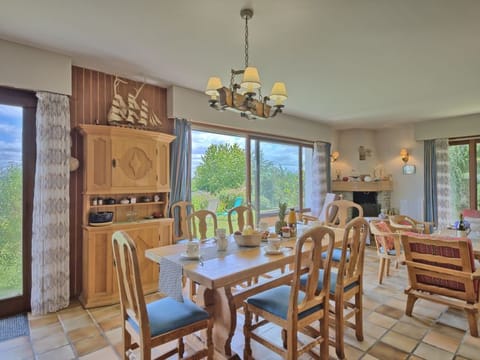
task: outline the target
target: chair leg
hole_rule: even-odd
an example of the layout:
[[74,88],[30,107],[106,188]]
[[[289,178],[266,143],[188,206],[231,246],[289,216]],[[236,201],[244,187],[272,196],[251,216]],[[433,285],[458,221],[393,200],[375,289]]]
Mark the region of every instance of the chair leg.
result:
[[212,332],[213,334],[213,319],[210,319],[209,322],[207,329],[207,337],[206,341],[207,351],[207,359],[209,360],[213,360],[214,356],[214,352],[213,337]]
[[478,328],[478,312],[474,311],[466,311],[471,335],[473,337],[479,337]]
[[196,283],[192,280],[190,280],[190,299],[193,301],[196,294]]
[[249,311],[247,306],[244,306],[245,319],[244,322],[244,341],[245,341],[243,358],[246,359],[253,359],[252,355],[252,351],[250,341],[251,341],[250,336],[251,327],[252,323],[252,313]]
[[178,341],[178,357],[181,358],[183,357],[184,351],[184,345],[183,338],[179,338]]
[[408,294],[405,312],[407,316],[412,316],[412,313],[414,305],[417,299],[416,295]]
[[287,355],[286,359],[289,360],[296,360],[298,356],[297,349],[297,344],[298,346],[297,339],[297,331],[287,331]]
[[342,296],[336,297],[335,302],[335,345],[337,357],[341,360],[345,359],[344,348],[344,300]]
[[355,294],[355,327],[356,337],[358,341],[362,341],[364,340],[363,331],[363,295],[361,291],[360,291]]
[[129,356],[127,355],[127,351],[129,351],[131,347],[131,335],[126,330],[124,326],[122,326],[123,338],[124,342],[123,353],[123,359],[125,360],[129,360]]
[[325,316],[320,320],[320,325],[319,323],[321,335],[323,339],[322,343],[320,345],[320,358],[323,359],[328,359],[329,357],[329,332],[328,317],[328,313],[323,315]]
[[390,259],[386,259],[386,276],[390,276],[390,265],[391,261]]
[[378,275],[378,280],[379,284],[382,284],[384,274],[385,266],[385,258],[380,258],[379,268]]
[[282,329],[281,332],[282,341],[282,345],[284,349],[287,349],[287,331],[286,329]]

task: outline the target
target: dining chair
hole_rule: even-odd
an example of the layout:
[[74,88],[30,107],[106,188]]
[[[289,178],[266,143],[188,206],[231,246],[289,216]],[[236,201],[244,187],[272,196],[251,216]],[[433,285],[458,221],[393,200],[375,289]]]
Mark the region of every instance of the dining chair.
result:
[[[369,228],[368,223],[363,217],[357,217],[346,224],[342,242],[341,253],[342,255],[336,269],[332,270],[329,283],[321,280],[321,269],[320,273],[317,292],[321,292],[328,287],[330,300],[334,303],[335,307],[330,307],[330,324],[335,327],[335,340],[330,342],[335,347],[337,356],[340,360],[345,358],[344,342],[344,328],[347,326],[354,329],[356,337],[358,341],[363,341],[363,278],[365,246]],[[308,281],[304,276],[301,280],[303,286]],[[330,284],[327,287],[323,284]],[[350,320],[354,317],[354,321]]]
[[[255,228],[254,215],[254,211],[252,205],[243,206],[245,205],[241,205],[230,209],[227,213],[227,218],[230,234],[234,233],[234,231],[241,231],[244,229],[245,225],[249,225],[253,228]],[[236,216],[236,222],[235,219],[235,214]]]
[[123,359],[129,359],[129,352],[137,347],[140,347],[140,359],[145,360],[151,359],[151,352],[152,348],[166,343],[178,339],[177,347],[164,354],[163,359],[178,353],[179,358],[183,358],[184,352],[184,346],[183,337],[202,330],[206,330],[206,345],[187,358],[204,358],[213,359],[213,348],[212,331],[213,321],[208,312],[188,300],[181,302],[168,297],[164,297],[146,305],[144,298],[137,255],[136,245],[126,232],[118,231],[112,235],[113,251],[120,298],[123,345]]
[[406,215],[390,215],[388,219],[389,219],[390,225],[394,230],[401,231],[407,231],[427,234],[431,234],[434,224],[433,222],[424,221],[420,221]]
[[395,268],[398,269],[399,264],[404,262],[404,256],[401,245],[401,240],[402,232],[394,232],[388,223],[382,220],[372,220],[370,223],[370,232],[374,237],[376,246],[377,254],[380,260],[378,274],[378,280],[379,284],[382,284],[384,276],[390,276],[390,263],[395,261]]
[[195,211],[194,206],[191,202],[185,201],[178,201],[171,205],[170,210],[170,217],[174,219],[173,230],[173,241],[176,242],[188,238],[188,229],[187,216],[191,213]]
[[357,217],[363,217],[363,208],[358,204],[352,201],[348,200],[341,199],[333,201],[327,206],[326,211],[326,220],[325,224],[328,226],[341,227],[341,228],[345,227],[348,221],[353,218],[353,209],[356,209],[358,213]]
[[471,240],[466,237],[460,238],[444,237],[432,235],[411,233],[406,232],[402,237],[402,241],[405,252],[405,261],[407,268],[409,284],[405,291],[407,299],[405,312],[407,316],[412,316],[414,304],[419,298],[462,310],[466,313],[471,336],[479,338],[478,320],[480,308],[479,293],[480,269],[475,269],[474,253]]
[[[334,193],[326,193],[325,197],[321,211],[319,216],[318,217],[312,216],[314,215],[303,214],[302,216],[302,220],[305,225],[310,221],[320,221],[322,224],[326,222],[326,211],[327,207],[331,202],[336,200],[339,199],[338,195]],[[334,216],[336,214],[330,214],[330,216]]]
[[[245,316],[244,329],[245,342],[244,353],[244,359],[253,359],[251,340],[258,342],[286,359],[297,359],[301,354],[306,353],[315,358],[328,359],[328,333],[329,311],[328,289],[317,292],[317,282],[330,283],[330,264],[334,241],[334,234],[332,230],[325,227],[315,227],[304,233],[296,242],[294,267],[292,271],[261,285],[267,290],[247,298],[243,304]],[[272,342],[270,337],[264,336],[262,332],[256,330],[272,322],[282,328],[283,348]],[[308,342],[298,343],[297,337],[299,329],[308,334]],[[327,251],[329,255],[323,260],[320,255],[325,245],[321,243],[323,239],[328,239]],[[300,291],[300,279],[302,275],[306,278],[304,290]],[[320,354],[314,353],[313,348],[320,344]],[[311,246],[310,250],[305,254],[304,247],[307,242]],[[318,321],[320,325],[318,329],[310,325]],[[259,320],[253,322],[253,315],[257,315]]]
[[[214,236],[218,226],[216,213],[208,210],[198,210],[193,212],[187,216],[188,232],[188,239],[192,240],[196,238],[202,241]],[[211,220],[212,227],[208,228],[208,224]]]

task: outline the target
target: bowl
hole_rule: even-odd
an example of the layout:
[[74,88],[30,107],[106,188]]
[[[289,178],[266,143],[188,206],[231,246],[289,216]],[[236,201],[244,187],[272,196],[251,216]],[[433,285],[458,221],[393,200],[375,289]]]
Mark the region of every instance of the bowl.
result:
[[96,224],[111,223],[113,218],[113,212],[91,212],[89,215],[89,223],[92,224]]
[[251,247],[256,247],[260,245],[262,238],[262,233],[258,232],[260,233],[255,233],[251,235],[234,235],[234,238],[238,246]]

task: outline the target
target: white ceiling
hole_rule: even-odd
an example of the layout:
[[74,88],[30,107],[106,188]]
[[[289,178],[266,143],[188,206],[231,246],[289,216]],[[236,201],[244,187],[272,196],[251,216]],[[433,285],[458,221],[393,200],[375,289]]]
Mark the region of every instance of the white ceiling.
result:
[[74,64],[121,75],[142,79],[165,86],[173,84],[203,91],[209,76],[220,76],[224,84],[228,84],[230,68],[241,69],[244,64],[244,23],[239,14],[241,8],[247,5],[253,7],[255,14],[249,23],[250,37],[250,64],[258,67],[266,95],[275,81],[286,81],[288,96],[285,113],[331,124],[336,128],[382,127],[400,123],[467,114],[480,113],[480,0],[241,0],[128,0],[17,0],[2,2],[0,13],[0,38],[59,52],[71,56]]

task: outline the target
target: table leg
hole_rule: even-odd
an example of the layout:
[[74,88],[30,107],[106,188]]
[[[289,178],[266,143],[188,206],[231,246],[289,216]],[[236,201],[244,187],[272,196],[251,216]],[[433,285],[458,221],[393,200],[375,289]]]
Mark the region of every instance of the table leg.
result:
[[213,335],[213,341],[216,351],[217,351],[228,359],[239,359],[238,354],[232,354],[231,343],[236,327],[236,311],[235,304],[230,287],[215,289],[208,289],[202,286],[199,286],[197,297],[197,302],[200,306],[204,306],[214,318]]

